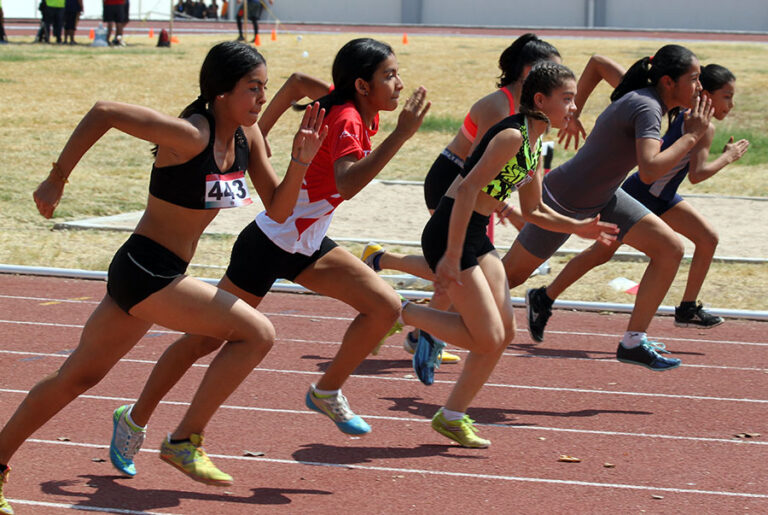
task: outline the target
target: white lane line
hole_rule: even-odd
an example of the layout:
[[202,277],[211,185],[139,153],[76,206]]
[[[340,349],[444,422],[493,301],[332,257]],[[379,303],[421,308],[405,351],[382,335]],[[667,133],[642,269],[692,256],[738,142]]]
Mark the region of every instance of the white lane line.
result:
[[[676,440],[698,442],[749,445],[768,446],[768,441],[739,439],[735,438],[720,438],[657,434],[649,433],[637,433],[618,431],[596,430],[565,428],[530,425],[528,426],[509,425],[494,423],[483,423],[475,422],[476,426],[498,428],[506,430],[520,430],[558,432],[592,435]],[[320,415],[315,411],[231,405],[221,405],[221,409],[250,412],[283,414],[292,415]],[[377,420],[414,423],[430,423],[430,419],[411,417],[401,417],[365,414],[360,414],[363,418]],[[79,398],[120,403],[134,403],[137,399],[125,397],[101,396],[85,394]],[[191,403],[180,401],[170,401],[162,400],[161,404],[172,406],[188,407]],[[0,393],[19,394],[25,395],[29,391],[23,390],[0,389]],[[87,444],[93,447],[100,448],[107,448],[107,445]],[[55,444],[70,445],[70,442],[57,442]]]
[[63,509],[82,511],[138,515],[169,515],[169,512],[152,512],[104,507],[85,505],[81,505],[28,500],[24,499],[6,498],[9,503],[13,505],[23,505],[44,507],[48,508]]
[[[559,355],[540,355],[505,351],[502,356],[541,359],[552,359],[582,361],[617,364],[612,358],[600,358],[578,357]],[[691,364],[683,363],[684,367],[704,369],[727,370],[755,372],[768,373],[768,367],[745,367],[721,365]],[[70,328],[82,329],[84,324],[69,324],[46,322],[40,322],[5,320],[0,319],[0,323],[23,325],[30,325],[47,327]],[[277,338],[278,342],[282,341],[289,342],[318,344],[340,345],[340,342],[284,338]],[[176,331],[161,329],[152,329],[146,335],[179,335],[184,333]],[[461,349],[451,349],[455,353],[468,353],[468,351]],[[386,345],[384,347],[399,348],[399,345]],[[741,343],[745,345],[764,345],[757,343]],[[723,343],[737,343],[735,342],[719,342]],[[319,317],[306,317],[310,319]]]
[[[501,481],[534,483],[560,485],[618,489],[701,495],[708,495],[749,498],[768,499],[768,494],[714,490],[694,489],[614,483],[607,483],[518,476],[491,474],[483,474],[464,472],[453,472],[444,470],[420,469],[349,464],[343,463],[317,462],[259,457],[252,457],[218,454],[209,454],[210,457],[227,460],[254,461],[280,464],[314,466],[384,472],[393,472],[448,477],[456,477],[466,479],[479,479]],[[29,442],[56,445],[64,444],[77,446],[94,447],[94,444],[83,444],[35,439],[30,439]],[[158,453],[155,449],[143,449],[139,452]]]
[[[681,399],[730,402],[768,404],[768,399],[718,397],[683,394],[670,394],[647,392],[637,392],[558,387],[553,387],[529,385],[521,385],[502,383],[485,383],[484,388],[500,388],[575,393],[643,397]],[[322,372],[254,367],[254,372],[265,372],[281,374],[311,375],[316,376]],[[359,379],[381,381],[407,381],[412,383],[416,380],[412,378],[374,376],[353,374],[351,377]],[[36,353],[20,351],[8,351],[0,350],[0,354],[29,355],[35,357],[45,357],[66,358],[69,354],[45,353]],[[124,358],[120,362],[154,365],[156,361]],[[435,384],[453,385],[456,381],[450,380],[434,380]],[[193,367],[208,368],[207,364],[194,363]],[[594,361],[613,362],[609,360],[588,360]]]

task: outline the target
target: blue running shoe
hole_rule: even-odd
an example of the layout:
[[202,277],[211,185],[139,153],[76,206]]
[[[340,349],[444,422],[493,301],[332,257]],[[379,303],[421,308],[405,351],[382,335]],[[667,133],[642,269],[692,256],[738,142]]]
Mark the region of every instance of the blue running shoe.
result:
[[350,408],[346,397],[339,391],[336,395],[326,396],[320,396],[315,393],[315,386],[312,384],[306,395],[305,404],[310,409],[316,411],[329,417],[343,433],[353,435],[364,435],[371,432],[371,427],[359,416],[354,413]]
[[133,405],[125,405],[116,409],[113,414],[113,434],[110,446],[110,450],[109,454],[111,462],[118,471],[129,476],[135,476],[137,472],[133,460],[134,456],[139,450],[145,438],[146,432],[146,428],[140,428],[131,423],[126,419]]
[[624,363],[639,365],[654,371],[661,371],[670,370],[676,368],[681,365],[681,360],[674,358],[667,358],[660,355],[670,353],[666,349],[664,343],[655,342],[644,339],[642,343],[637,347],[631,348],[626,348],[619,344],[616,354],[617,360]]
[[434,370],[440,367],[442,352],[446,344],[440,340],[433,337],[423,330],[420,330],[418,343],[412,360],[414,370],[422,383],[426,385],[431,385],[434,381]]

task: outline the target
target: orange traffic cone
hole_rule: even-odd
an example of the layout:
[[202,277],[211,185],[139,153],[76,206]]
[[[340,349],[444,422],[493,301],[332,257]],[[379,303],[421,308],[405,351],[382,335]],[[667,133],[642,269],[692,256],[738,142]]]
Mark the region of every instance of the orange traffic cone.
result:
[[255,46],[260,46],[261,44],[260,38],[259,34],[256,34],[253,42]]
[[271,34],[271,41],[276,41],[277,39],[277,35],[276,30],[277,29],[273,28]]
[[171,38],[171,42],[175,44],[178,44],[179,42],[178,38],[176,36],[172,36]]
[[154,32],[153,28],[150,28],[149,31],[149,38],[154,38]]
[[95,38],[95,32],[93,28],[91,28],[89,32],[89,40],[94,40]]
[[402,40],[403,44],[408,44],[408,38],[407,33],[403,33],[403,37]]

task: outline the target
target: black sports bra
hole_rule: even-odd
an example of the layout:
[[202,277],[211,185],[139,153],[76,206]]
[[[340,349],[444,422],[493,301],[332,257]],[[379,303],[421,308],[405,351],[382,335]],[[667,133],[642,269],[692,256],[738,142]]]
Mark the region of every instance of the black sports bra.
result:
[[151,195],[178,206],[193,209],[216,209],[234,207],[250,204],[251,200],[245,177],[249,159],[249,149],[245,135],[241,127],[237,128],[235,135],[235,158],[230,168],[225,172],[221,172],[216,164],[213,152],[215,137],[214,117],[207,111],[198,111],[208,119],[210,131],[210,138],[207,146],[201,153],[184,163],[177,165],[162,167],[152,166],[149,190]]

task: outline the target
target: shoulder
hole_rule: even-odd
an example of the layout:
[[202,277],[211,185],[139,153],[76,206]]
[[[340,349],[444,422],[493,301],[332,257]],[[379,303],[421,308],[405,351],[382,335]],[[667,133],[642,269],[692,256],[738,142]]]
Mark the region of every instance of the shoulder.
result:
[[500,90],[496,90],[475,102],[470,109],[470,114],[473,120],[477,123],[483,122],[487,124],[495,123],[509,114],[509,102],[505,94]]

